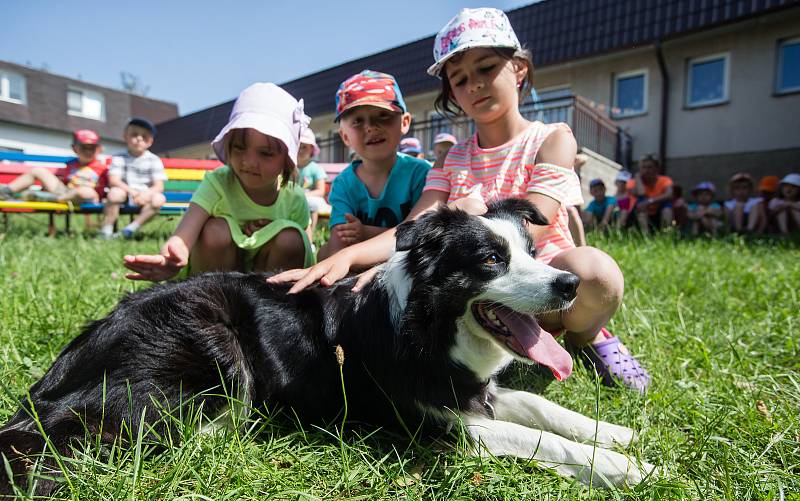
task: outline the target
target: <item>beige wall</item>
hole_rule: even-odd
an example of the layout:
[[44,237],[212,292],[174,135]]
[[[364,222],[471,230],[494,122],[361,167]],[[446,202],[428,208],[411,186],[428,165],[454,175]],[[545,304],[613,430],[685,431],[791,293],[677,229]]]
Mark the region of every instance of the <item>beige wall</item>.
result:
[[[778,96],[773,93],[776,69],[776,54],[778,39],[800,36],[800,11],[794,10],[753,20],[664,43],[662,48],[670,78],[669,121],[667,140],[667,158],[678,158],[800,148],[800,94]],[[640,116],[618,119],[618,123],[627,129],[634,141],[634,157],[658,151],[661,114],[661,96],[662,80],[653,46],[612,55],[545,68],[535,71],[536,88],[570,85],[573,92],[608,108],[613,100],[613,78],[615,74],[644,69],[648,72],[647,112]],[[689,59],[722,53],[729,54],[728,102],[722,104],[691,109],[686,107],[686,67]]]
[[[738,30],[705,35],[667,45],[664,51],[674,82],[670,95],[670,124],[668,132],[668,156],[677,158],[713,154],[724,154],[755,151],[764,151],[800,147],[800,94],[774,96],[778,40],[800,35],[800,12],[788,11],[777,17],[769,17],[746,23]],[[729,101],[725,104],[695,109],[685,108],[686,65],[689,58],[719,53],[729,53]]]

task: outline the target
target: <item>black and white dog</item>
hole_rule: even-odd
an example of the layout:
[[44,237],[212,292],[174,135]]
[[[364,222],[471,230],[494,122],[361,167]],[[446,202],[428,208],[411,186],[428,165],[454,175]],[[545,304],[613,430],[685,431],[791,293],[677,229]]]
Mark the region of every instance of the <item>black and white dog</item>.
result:
[[[44,431],[53,447],[66,453],[70,440],[84,438],[86,429],[111,441],[127,428],[136,436],[141,418],[156,431],[167,425],[158,408],[173,409],[193,397],[203,399],[204,414],[212,418],[228,411],[230,402],[219,389],[222,384],[249,408],[289,407],[303,421],[326,424],[341,418],[344,401],[340,377],[340,354],[350,420],[377,426],[442,431],[460,420],[472,439],[474,453],[532,458],[564,475],[616,484],[638,483],[653,466],[636,464],[624,455],[605,449],[615,443],[626,446],[634,439],[632,429],[593,420],[560,407],[537,395],[495,387],[493,376],[513,360],[547,365],[559,380],[571,374],[572,358],[548,333],[540,329],[533,314],[570,307],[579,284],[576,276],[536,262],[525,223],[545,224],[542,215],[527,201],[509,200],[493,204],[484,218],[443,207],[397,228],[397,251],[374,281],[357,293],[351,292],[352,278],[328,288],[316,287],[288,296],[285,288],[266,284],[263,274],[209,273],[181,282],[160,285],[126,296],[106,318],[88,323],[82,334],[67,346],[41,380],[30,388],[30,398],[0,431],[0,451],[10,463],[16,482],[24,481],[31,458],[45,449]],[[6,468],[0,467],[0,492],[10,489]],[[52,489],[54,483],[40,482],[41,490]]]

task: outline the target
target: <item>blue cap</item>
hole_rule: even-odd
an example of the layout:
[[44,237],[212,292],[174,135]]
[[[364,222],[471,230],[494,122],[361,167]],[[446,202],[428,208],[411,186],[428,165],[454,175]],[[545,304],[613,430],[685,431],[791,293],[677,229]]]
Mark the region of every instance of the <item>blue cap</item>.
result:
[[605,184],[602,179],[598,178],[594,178],[596,179],[591,180],[589,184],[590,188],[595,186],[599,186],[600,185],[605,186]]
[[713,183],[709,182],[702,182],[698,184],[693,188],[692,193],[694,193],[700,191],[709,191],[713,193],[717,190],[715,190],[715,186]]
[[144,118],[139,117],[131,118],[127,125],[128,126],[138,126],[143,128],[149,131],[154,138],[156,134],[156,126],[150,121]]

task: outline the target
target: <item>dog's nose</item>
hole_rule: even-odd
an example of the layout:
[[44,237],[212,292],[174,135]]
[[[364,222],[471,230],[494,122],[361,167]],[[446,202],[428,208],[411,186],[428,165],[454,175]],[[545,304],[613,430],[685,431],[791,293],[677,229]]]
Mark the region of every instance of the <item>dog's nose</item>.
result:
[[554,281],[552,286],[555,293],[566,301],[569,301],[575,298],[580,280],[576,275],[569,273],[561,273]]

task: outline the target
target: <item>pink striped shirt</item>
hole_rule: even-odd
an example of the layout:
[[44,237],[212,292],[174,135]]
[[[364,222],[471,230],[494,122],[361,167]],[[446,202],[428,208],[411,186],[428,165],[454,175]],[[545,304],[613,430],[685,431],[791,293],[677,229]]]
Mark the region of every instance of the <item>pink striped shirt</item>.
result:
[[504,145],[487,149],[479,148],[476,135],[468,140],[451,148],[442,167],[429,170],[424,191],[431,190],[449,192],[448,202],[471,196],[479,197],[486,203],[496,200],[512,197],[522,198],[531,193],[544,194],[560,203],[556,217],[536,243],[537,259],[548,264],[557,254],[575,247],[568,226],[567,205],[583,205],[579,180],[572,167],[562,167],[550,164],[533,164],[540,147],[549,134],[559,128],[570,130],[566,123],[546,124],[537,121],[532,123],[525,131]]

